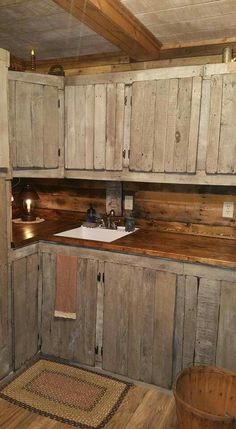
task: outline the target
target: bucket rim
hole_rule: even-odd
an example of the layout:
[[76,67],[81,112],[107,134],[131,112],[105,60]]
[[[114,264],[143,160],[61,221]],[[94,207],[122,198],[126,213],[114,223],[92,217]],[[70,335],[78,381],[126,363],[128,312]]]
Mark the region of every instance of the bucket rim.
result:
[[194,413],[200,417],[205,418],[207,417],[210,420],[221,422],[234,423],[236,420],[236,416],[220,416],[206,412],[205,412],[198,408],[194,407],[181,399],[177,392],[177,385],[181,378],[185,375],[191,372],[201,372],[201,371],[205,372],[216,373],[232,377],[236,379],[236,373],[232,371],[222,368],[214,366],[208,365],[197,365],[191,366],[186,368],[178,373],[175,381],[173,385],[173,392],[176,402],[180,403],[191,412]]

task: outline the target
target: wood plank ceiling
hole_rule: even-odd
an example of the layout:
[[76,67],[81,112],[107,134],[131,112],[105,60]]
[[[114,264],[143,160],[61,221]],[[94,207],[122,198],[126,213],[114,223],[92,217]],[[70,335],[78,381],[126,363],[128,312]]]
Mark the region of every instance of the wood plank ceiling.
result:
[[60,58],[76,58],[94,54],[117,55],[121,53],[128,56],[133,60],[148,60],[154,58],[170,58],[176,56],[220,54],[224,45],[229,44],[236,48],[236,0],[0,0],[0,48],[8,49],[12,54],[24,60],[30,59],[30,52],[33,47],[36,51],[37,60],[42,60]]

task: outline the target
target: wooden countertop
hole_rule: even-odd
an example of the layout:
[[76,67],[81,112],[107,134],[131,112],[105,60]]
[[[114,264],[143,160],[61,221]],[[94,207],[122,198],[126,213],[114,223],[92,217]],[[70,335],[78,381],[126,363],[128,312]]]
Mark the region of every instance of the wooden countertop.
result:
[[232,240],[217,238],[210,238],[201,236],[162,232],[151,230],[141,229],[129,235],[110,243],[87,240],[72,239],[53,235],[53,234],[78,227],[82,223],[77,221],[55,220],[46,220],[45,222],[37,224],[13,224],[13,248],[19,248],[36,242],[40,240],[61,244],[105,250],[147,256],[166,258],[181,261],[196,262],[218,267],[236,268],[236,241]]

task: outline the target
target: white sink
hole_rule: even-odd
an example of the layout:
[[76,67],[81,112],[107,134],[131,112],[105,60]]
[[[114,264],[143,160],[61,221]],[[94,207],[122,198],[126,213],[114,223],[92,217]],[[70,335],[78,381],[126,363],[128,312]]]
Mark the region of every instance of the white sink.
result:
[[[110,242],[114,241],[120,238],[130,234],[134,231],[130,232],[126,232],[124,227],[118,227],[117,230],[107,229],[99,227],[93,228],[86,227],[84,226],[80,226],[80,227],[59,233],[58,233],[54,235],[58,236],[81,239],[91,240],[95,241]],[[138,228],[135,229],[136,232]]]

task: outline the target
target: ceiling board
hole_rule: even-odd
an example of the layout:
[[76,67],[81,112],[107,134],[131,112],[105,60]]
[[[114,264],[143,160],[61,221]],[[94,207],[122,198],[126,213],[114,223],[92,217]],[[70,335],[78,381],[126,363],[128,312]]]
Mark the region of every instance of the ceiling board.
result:
[[139,0],[121,0],[124,5],[132,11],[135,15],[163,44],[163,49],[167,48],[169,44],[172,45],[190,44],[207,40],[209,43],[215,39],[222,39],[222,43],[226,38],[236,36],[236,0]]

